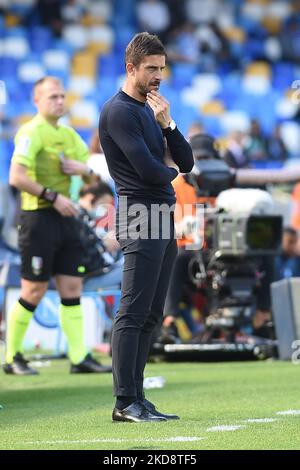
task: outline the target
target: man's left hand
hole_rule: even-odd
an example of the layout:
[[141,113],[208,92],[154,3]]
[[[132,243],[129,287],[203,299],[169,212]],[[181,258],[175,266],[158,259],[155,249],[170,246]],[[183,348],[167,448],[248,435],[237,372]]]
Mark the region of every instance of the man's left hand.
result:
[[171,121],[170,112],[170,103],[161,95],[155,90],[151,90],[147,95],[147,102],[152,109],[154,113],[155,118],[161,127],[164,129],[168,127]]

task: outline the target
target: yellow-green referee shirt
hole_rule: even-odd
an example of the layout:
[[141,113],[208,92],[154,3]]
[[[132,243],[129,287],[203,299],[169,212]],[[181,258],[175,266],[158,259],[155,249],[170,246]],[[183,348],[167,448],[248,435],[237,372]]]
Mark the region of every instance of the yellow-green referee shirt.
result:
[[[17,133],[15,139],[15,147],[12,159],[12,162],[26,166],[28,175],[32,180],[39,182],[41,185],[70,198],[70,192],[71,176],[64,174],[61,170],[61,154],[67,159],[77,160],[86,164],[89,154],[88,147],[74,129],[65,125],[59,125],[55,127],[47,122],[42,116],[36,115],[34,118],[22,126]],[[51,207],[51,203],[25,192],[21,192],[21,208],[24,210],[34,210],[42,208]]]

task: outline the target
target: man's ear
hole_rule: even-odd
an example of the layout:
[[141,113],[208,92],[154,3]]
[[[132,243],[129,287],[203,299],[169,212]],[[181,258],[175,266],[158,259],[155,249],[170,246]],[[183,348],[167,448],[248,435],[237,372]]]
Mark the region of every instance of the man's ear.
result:
[[133,63],[128,62],[126,65],[126,72],[130,75],[134,75],[135,71],[135,67]]

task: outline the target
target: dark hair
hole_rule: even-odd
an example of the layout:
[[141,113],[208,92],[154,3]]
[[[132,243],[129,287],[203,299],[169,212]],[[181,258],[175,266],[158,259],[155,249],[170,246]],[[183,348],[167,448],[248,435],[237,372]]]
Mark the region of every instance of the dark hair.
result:
[[162,55],[166,57],[166,52],[163,45],[158,37],[147,32],[143,32],[135,35],[128,45],[126,49],[125,58],[125,64],[129,63],[133,64],[138,67],[143,60],[145,56],[154,55]]
[[284,227],[283,230],[283,234],[286,234],[297,237],[298,235],[297,231],[293,228],[288,226],[289,227]]
[[114,194],[110,186],[106,183],[102,181],[95,185],[88,185],[83,187],[80,191],[79,196],[83,197],[88,194],[92,194],[94,197],[93,196],[93,201],[95,201],[101,197],[108,194],[114,198]]

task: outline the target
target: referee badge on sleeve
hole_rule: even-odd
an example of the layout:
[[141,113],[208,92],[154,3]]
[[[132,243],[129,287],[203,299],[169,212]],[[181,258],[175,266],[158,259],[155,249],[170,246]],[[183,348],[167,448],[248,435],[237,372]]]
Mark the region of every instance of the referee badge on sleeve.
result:
[[43,261],[42,257],[33,256],[31,261],[31,265],[33,274],[37,276],[41,274],[43,265]]
[[28,155],[29,149],[31,142],[30,138],[26,136],[21,136],[17,141],[14,153],[17,155],[26,156]]

